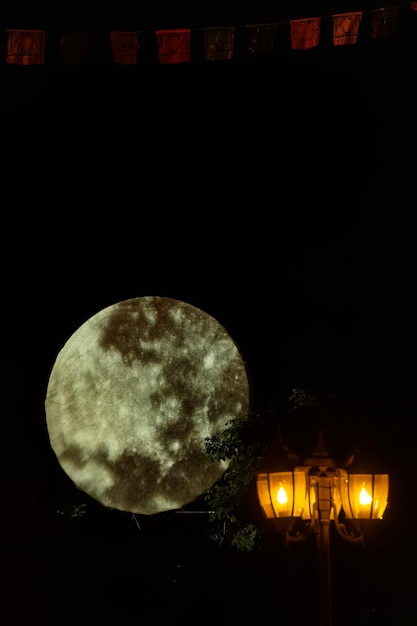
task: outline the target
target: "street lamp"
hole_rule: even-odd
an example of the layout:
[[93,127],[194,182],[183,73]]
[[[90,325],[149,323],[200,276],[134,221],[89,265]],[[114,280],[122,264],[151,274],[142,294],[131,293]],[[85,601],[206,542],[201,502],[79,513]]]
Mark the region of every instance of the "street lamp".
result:
[[320,626],[332,626],[330,559],[330,523],[333,522],[336,529],[343,539],[353,542],[363,542],[363,535],[355,520],[374,519],[382,519],[388,503],[389,474],[348,473],[345,468],[338,468],[325,449],[323,441],[323,433],[320,431],[318,445],[311,457],[306,459],[303,466],[296,466],[288,471],[268,471],[260,470],[256,472],[257,493],[264,516],[268,519],[277,520],[279,530],[284,532],[287,542],[302,541],[311,533],[315,534],[320,557]]

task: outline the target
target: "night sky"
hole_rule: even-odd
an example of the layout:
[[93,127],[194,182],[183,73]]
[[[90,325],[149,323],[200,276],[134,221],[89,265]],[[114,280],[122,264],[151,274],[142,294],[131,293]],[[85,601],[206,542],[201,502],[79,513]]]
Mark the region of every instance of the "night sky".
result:
[[[212,65],[201,63],[169,68],[150,63],[144,67],[116,68],[95,61],[82,68],[2,68],[2,182],[4,213],[2,257],[2,419],[5,429],[2,458],[2,568],[4,572],[1,621],[6,626],[116,625],[166,620],[178,625],[195,623],[250,624],[264,619],[274,625],[318,624],[318,556],[314,545],[296,545],[287,550],[271,532],[270,547],[255,554],[239,554],[207,540],[205,514],[166,514],[135,520],[128,514],[105,510],[89,501],[86,515],[76,520],[57,513],[73,490],[49,446],[43,405],[50,373],[61,346],[84,321],[105,307],[133,296],[158,295],[180,299],[202,309],[221,323],[236,342],[249,370],[255,410],[275,412],[294,387],[337,396],[337,410],[317,422],[283,419],[282,429],[292,447],[305,451],[323,425],[331,454],[359,446],[359,456],[378,470],[390,473],[390,505],[384,520],[367,529],[365,546],[350,545],[335,534],[331,537],[335,626],[351,624],[416,624],[412,567],[417,557],[414,523],[415,446],[417,317],[415,294],[415,233],[413,225],[415,164],[414,119],[417,16],[408,16],[397,38],[333,51],[330,45],[301,55],[281,48],[272,58]],[[255,501],[248,506],[256,520],[260,514]]]

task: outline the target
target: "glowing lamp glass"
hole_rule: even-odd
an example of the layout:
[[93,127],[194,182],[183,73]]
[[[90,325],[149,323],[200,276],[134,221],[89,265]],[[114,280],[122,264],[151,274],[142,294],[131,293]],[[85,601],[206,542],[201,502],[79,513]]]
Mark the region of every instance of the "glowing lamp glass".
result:
[[338,516],[342,508],[342,502],[340,484],[340,479],[335,478],[334,488],[332,490],[332,496],[334,507],[331,512],[331,520]]
[[281,486],[278,491],[277,496],[277,500],[279,505],[283,505],[285,506],[288,502],[287,492],[286,491],[283,486]]
[[388,474],[349,474],[346,472],[342,472],[340,478],[342,505],[347,518],[364,519],[382,519],[384,513],[387,506],[389,486],[389,478]]
[[290,472],[257,473],[257,492],[259,501],[264,514],[267,518],[298,517],[302,515],[305,505],[306,500],[307,480],[305,471],[296,471]]

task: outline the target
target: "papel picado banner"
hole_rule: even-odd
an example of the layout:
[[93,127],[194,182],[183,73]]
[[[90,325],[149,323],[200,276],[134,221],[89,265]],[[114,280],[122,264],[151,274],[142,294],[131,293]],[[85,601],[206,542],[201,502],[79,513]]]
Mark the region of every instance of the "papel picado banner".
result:
[[[330,38],[330,46],[356,45],[362,36],[372,40],[396,37],[398,13],[406,11],[417,16],[417,2],[412,2],[367,10],[347,12],[321,16],[314,16],[280,22],[209,26],[202,28],[183,28],[135,31],[69,31],[59,32],[37,29],[2,28],[4,36],[4,63],[9,65],[32,66],[48,64],[50,58],[58,59],[61,65],[84,65],[94,54],[94,45],[98,38],[108,47],[108,62],[118,65],[137,65],[149,58],[160,64],[173,64],[188,63],[200,58],[204,61],[229,61],[242,54],[242,46],[237,54],[236,42],[238,37],[244,41],[243,54],[248,57],[271,55],[278,45],[287,46],[289,50],[308,50],[321,46],[325,36]],[[150,40],[152,53],[144,54]],[[323,28],[326,23],[326,36]],[[200,54],[196,54],[199,45]]]

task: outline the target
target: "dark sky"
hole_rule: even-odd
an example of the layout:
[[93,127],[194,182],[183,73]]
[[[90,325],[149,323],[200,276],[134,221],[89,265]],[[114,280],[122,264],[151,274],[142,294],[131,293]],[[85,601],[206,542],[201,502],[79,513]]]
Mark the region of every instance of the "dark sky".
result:
[[[79,521],[57,517],[55,504],[69,488],[49,446],[43,406],[48,378],[58,351],[78,326],[101,309],[120,300],[141,295],[163,295],[184,300],[214,316],[235,339],[249,368],[257,408],[274,410],[293,387],[337,395],[340,411],[327,424],[329,441],[344,448],[361,443],[362,454],[391,475],[390,507],[385,520],[370,532],[363,549],[334,537],[334,590],[338,624],[416,623],[411,568],[417,554],[412,528],[416,505],[407,499],[414,490],[414,431],[416,370],[415,238],[413,225],[415,161],[413,149],[415,100],[413,84],[416,57],[414,16],[408,15],[397,38],[386,42],[365,42],[348,50],[332,50],[330,45],[302,56],[282,49],[272,58],[254,62],[162,68],[155,64],[120,71],[92,62],[86,68],[24,70],[2,67],[2,99],[3,158],[2,177],[4,212],[2,263],[3,326],[4,330],[2,416],[6,434],[2,461],[6,584],[3,602],[6,626],[88,624],[114,625],[164,619],[180,624],[208,620],[226,624],[250,624],[262,614],[272,624],[315,623],[314,606],[317,588],[316,553],[307,546],[289,553],[275,544],[263,555],[232,555],[204,542],[204,518],[174,517],[142,521],[141,532],[129,516],[97,512]],[[301,446],[315,432],[317,424],[287,421],[284,427],[292,444]],[[276,613],[277,596],[284,603],[284,619]]]

